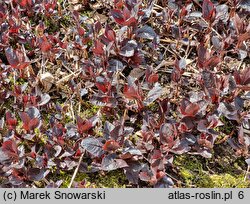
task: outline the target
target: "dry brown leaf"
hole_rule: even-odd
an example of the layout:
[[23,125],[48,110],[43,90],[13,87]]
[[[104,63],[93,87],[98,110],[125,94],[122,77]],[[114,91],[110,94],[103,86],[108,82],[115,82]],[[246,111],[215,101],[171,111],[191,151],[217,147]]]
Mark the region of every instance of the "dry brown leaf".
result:
[[40,83],[41,83],[45,92],[48,92],[51,88],[54,82],[54,77],[51,73],[47,72],[46,72],[44,73],[43,73],[38,76],[39,78]]

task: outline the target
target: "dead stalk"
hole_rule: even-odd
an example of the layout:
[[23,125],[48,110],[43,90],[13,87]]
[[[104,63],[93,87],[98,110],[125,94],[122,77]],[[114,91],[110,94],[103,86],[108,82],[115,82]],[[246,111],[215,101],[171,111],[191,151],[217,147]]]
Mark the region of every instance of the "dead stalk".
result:
[[75,120],[75,116],[73,107],[73,103],[71,99],[70,105],[72,118],[74,122]]
[[81,163],[84,155],[84,153],[82,153],[79,160],[78,164],[75,170],[70,182],[68,186],[68,188],[72,188],[71,187],[77,174]]
[[244,177],[244,180],[245,182],[249,173],[250,167],[248,164],[247,170]]

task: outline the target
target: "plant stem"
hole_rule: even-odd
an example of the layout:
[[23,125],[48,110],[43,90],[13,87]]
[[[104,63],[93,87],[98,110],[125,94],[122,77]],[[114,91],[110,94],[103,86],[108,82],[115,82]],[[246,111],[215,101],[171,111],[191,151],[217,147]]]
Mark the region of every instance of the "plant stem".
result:
[[70,182],[68,186],[68,188],[72,188],[71,187],[76,176],[78,171],[84,155],[84,153],[82,153],[79,160],[78,164],[75,170]]

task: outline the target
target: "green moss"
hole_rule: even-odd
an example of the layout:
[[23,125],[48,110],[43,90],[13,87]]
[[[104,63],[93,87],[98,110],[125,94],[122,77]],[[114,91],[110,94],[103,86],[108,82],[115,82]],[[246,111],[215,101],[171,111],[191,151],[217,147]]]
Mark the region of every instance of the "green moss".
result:
[[228,135],[232,134],[232,133],[235,129],[235,124],[234,126],[233,121],[228,120],[226,117],[222,116],[221,115],[220,120],[224,125],[222,126],[216,127],[214,130],[218,132],[219,132],[219,134],[215,142],[216,145],[219,141],[221,141]]
[[138,135],[134,134],[135,135],[131,135],[130,134],[129,139],[133,144],[136,144],[139,140],[140,139]]
[[193,179],[193,175],[194,176],[190,170],[183,168],[182,168],[180,172],[180,174],[186,181],[190,181],[188,180]]
[[84,102],[82,105],[80,116],[83,118],[89,118],[93,116],[97,113],[100,108],[99,106],[94,105],[89,102]]
[[22,85],[28,82],[26,81],[28,80],[26,80],[22,78],[18,78],[16,81],[17,86],[18,85]]
[[249,181],[244,181],[244,176],[242,175],[236,176],[238,175],[231,175],[227,173],[223,174],[221,174],[209,175],[203,176],[197,183],[197,187],[208,188],[249,188],[250,186],[250,185]]
[[63,15],[63,16],[60,20],[60,24],[65,25],[63,26],[67,27],[71,25],[70,19],[71,21],[71,17],[68,15]]
[[[124,174],[121,170],[116,170],[114,171],[108,172],[103,175],[99,174],[94,174],[78,173],[74,181],[78,182],[85,181],[85,185],[86,187],[105,188],[125,188],[127,183],[127,180]],[[61,171],[60,172],[60,173],[55,180],[59,180],[62,179],[63,181],[63,185],[62,183],[61,188],[67,188],[71,180],[72,176],[72,172],[68,173]]]
[[249,183],[250,182],[244,181],[244,176],[242,175],[237,176],[233,176],[229,174],[225,173],[227,174],[218,175],[214,175],[210,176],[211,180],[212,180],[215,187],[224,188],[230,188],[234,187],[239,188],[246,188],[250,186]]
[[83,16],[92,17],[93,13],[93,11],[91,10],[87,10],[85,9],[80,12]]
[[8,178],[4,177],[1,177],[0,175],[0,185],[6,186],[5,185],[7,182],[8,184]]
[[24,46],[26,50],[32,51],[34,48],[30,46],[30,44],[29,43],[25,43]]
[[96,178],[94,181],[97,186],[97,187],[104,188],[125,188],[126,186],[127,181],[126,177],[122,171],[120,170],[115,170],[117,171],[113,171],[109,172],[105,175],[104,176],[100,175],[97,176],[97,180]]
[[47,28],[46,29],[49,34],[52,34],[60,30],[60,28],[58,22],[57,22],[52,18],[45,18],[44,21]]
[[55,167],[51,167],[50,172],[50,174],[45,178],[50,182],[54,181],[55,182],[61,180],[63,181],[62,185],[59,187],[63,188],[67,188],[70,183],[73,173],[73,171],[66,172],[66,171],[59,170]]
[[40,143],[39,144],[43,146],[44,145],[47,143],[48,137],[48,136],[44,134],[40,134],[39,139],[40,139]]
[[[180,175],[187,187],[191,187],[195,181],[195,180],[200,179],[199,177],[202,176],[203,176],[203,172],[202,165],[198,160],[198,159],[194,157],[190,158],[187,159],[188,156],[177,156],[175,160],[174,159],[174,164],[179,167],[179,173]],[[199,176],[198,178],[197,175]]]
[[61,188],[67,188],[69,186],[72,176],[73,175],[62,171],[60,171],[60,174],[59,179],[57,177],[57,181],[58,180],[61,180],[62,178],[63,182],[61,186]]
[[223,133],[228,135],[231,134],[232,131],[235,130],[235,125],[231,123],[233,122],[229,120],[225,117],[223,116],[220,117],[221,122],[225,123],[224,124],[224,125],[217,128],[217,129],[219,132],[223,132]]
[[[228,165],[223,168],[220,163],[222,161],[212,160],[213,163],[217,162],[215,165],[218,172],[212,172],[208,171],[209,160],[211,163],[211,159],[198,158],[193,156],[187,155],[180,155],[182,156],[177,156],[175,160],[174,159],[174,163],[179,169],[179,174],[184,184],[185,182],[185,187],[191,187],[214,188],[235,188],[233,187],[241,188],[245,188],[250,187],[250,181],[244,181],[244,171],[236,173],[234,169],[239,168],[240,162],[235,161],[233,165]],[[202,166],[202,164],[205,165],[207,166]]]
[[158,111],[159,107],[160,106],[156,103],[154,102],[152,103],[147,106],[149,110],[152,110],[150,111],[154,112]]
[[67,114],[63,114],[63,120],[62,121],[66,124],[72,122],[72,118]]

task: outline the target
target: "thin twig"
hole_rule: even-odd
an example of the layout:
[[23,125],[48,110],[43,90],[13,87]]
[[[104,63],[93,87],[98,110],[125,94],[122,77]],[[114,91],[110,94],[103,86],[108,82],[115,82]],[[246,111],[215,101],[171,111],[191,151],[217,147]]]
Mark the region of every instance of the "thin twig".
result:
[[47,185],[51,184],[50,183],[46,178],[43,178],[43,180],[46,184]]
[[55,83],[57,87],[67,82],[71,79],[78,76],[80,73],[80,71],[76,71],[76,72],[70,74],[62,78]]
[[177,41],[176,40],[172,40],[168,38],[164,39],[160,39],[161,42],[168,43],[177,43]]
[[250,167],[248,164],[247,170],[245,174],[244,180],[245,182],[249,173]]
[[193,2],[197,4],[200,8],[202,8],[201,4],[196,0],[193,0]]
[[[187,77],[192,77],[197,76],[197,73],[185,72],[182,74],[182,76]],[[173,70],[174,69],[159,69],[159,72],[164,72],[165,73],[172,74]]]
[[202,17],[201,18],[204,23],[206,23],[206,25],[210,27],[210,29],[214,32],[222,39],[224,38],[212,27],[208,25],[210,24]]
[[126,111],[124,111],[121,123],[122,127],[124,125],[126,116],[127,116],[127,109],[124,110]]
[[32,184],[32,188],[36,188],[38,187],[34,184]]
[[164,9],[164,8],[156,4],[154,4],[155,7],[159,9]]
[[[71,113],[73,121],[77,121],[76,120],[73,107],[73,99],[72,101],[71,99],[70,104]],[[73,95],[74,95],[74,94],[73,93]],[[72,96],[72,98],[73,98],[73,97]]]
[[78,115],[80,115],[81,111],[81,100],[82,100],[80,96],[80,100],[78,104]]
[[240,70],[241,67],[244,59],[242,59],[239,64],[237,68],[237,70]]
[[71,69],[67,67],[68,66],[63,63],[65,62],[62,62],[62,66],[66,69],[72,74],[74,75],[75,74]]
[[174,65],[174,61],[166,61],[164,60],[158,65],[157,66],[155,69],[156,70],[160,69],[161,67],[172,66]]
[[81,163],[84,155],[84,153],[81,154],[83,155],[81,155],[77,166],[72,177],[70,182],[68,186],[68,188],[72,188],[71,187],[77,174]]

